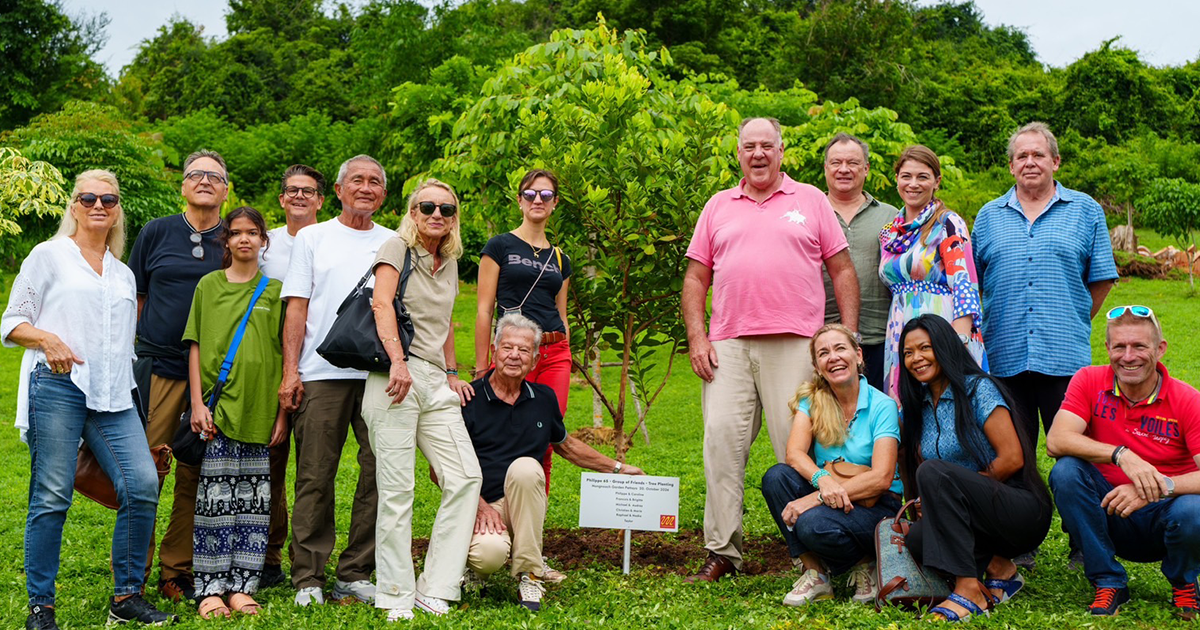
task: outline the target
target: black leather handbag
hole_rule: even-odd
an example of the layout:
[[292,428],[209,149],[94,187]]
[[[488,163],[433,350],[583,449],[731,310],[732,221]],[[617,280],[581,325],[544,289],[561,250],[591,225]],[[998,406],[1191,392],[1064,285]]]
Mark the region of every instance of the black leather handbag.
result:
[[[389,372],[391,361],[377,332],[374,315],[371,306],[374,291],[365,285],[374,273],[374,264],[339,306],[334,322],[328,333],[317,349],[317,353],[334,366],[372,372]],[[393,301],[401,344],[406,357],[415,334],[411,317],[403,305],[403,297],[413,265],[411,250],[406,248],[404,262],[397,294]]]

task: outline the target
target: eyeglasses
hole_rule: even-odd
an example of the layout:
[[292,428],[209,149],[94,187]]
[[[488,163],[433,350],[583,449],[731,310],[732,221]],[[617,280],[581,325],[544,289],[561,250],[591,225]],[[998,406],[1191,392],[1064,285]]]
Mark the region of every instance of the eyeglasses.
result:
[[310,199],[317,195],[318,192],[316,188],[310,187],[287,186],[283,190],[284,195],[290,198],[294,198],[298,196],[302,197],[304,199]]
[[435,209],[440,209],[442,217],[448,218],[454,216],[457,211],[457,205],[446,203],[440,204],[436,204],[432,202],[425,201],[417,204],[418,209],[425,215],[432,215]]
[[185,174],[185,179],[198,183],[206,178],[213,182],[224,185],[228,181],[225,175],[214,171],[192,170]]
[[193,231],[189,236],[189,240],[194,245],[191,251],[191,255],[198,260],[204,260],[204,249],[202,245],[202,236],[200,233]]
[[98,195],[91,193],[81,193],[76,196],[76,201],[86,208],[93,208],[98,200],[104,209],[110,209],[116,206],[119,202],[119,197],[115,194],[106,194]]
[[863,166],[863,162],[856,160],[832,160],[827,162],[826,161],[826,166],[836,170],[841,168],[844,166],[851,169],[858,169]]
[[1149,307],[1138,305],[1129,305],[1125,306],[1119,306],[1114,308],[1107,312],[1106,316],[1108,320],[1113,320],[1119,318],[1127,311],[1133,315],[1140,318],[1146,318],[1156,320],[1154,313]]
[[556,196],[556,192],[548,189],[536,190],[528,189],[521,192],[521,197],[527,201],[533,202],[539,195],[544,202],[549,201]]

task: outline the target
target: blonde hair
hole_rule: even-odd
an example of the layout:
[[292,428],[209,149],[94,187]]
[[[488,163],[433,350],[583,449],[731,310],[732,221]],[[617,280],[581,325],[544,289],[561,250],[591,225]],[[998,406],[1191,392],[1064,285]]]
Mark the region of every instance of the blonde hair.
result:
[[[926,166],[930,168],[936,178],[940,178],[942,174],[940,160],[934,151],[923,145],[911,145],[904,150],[896,163],[894,170],[897,175],[907,161],[913,161]],[[936,191],[932,199],[936,205],[934,212],[921,228],[920,239],[922,245],[927,244],[927,239],[932,230],[933,226],[938,225],[950,210],[936,195]]]
[[[810,399],[809,414],[813,437],[824,447],[840,446],[845,443],[847,435],[846,419],[841,406],[830,385],[817,369],[816,342],[824,333],[837,332],[845,336],[856,352],[860,350],[860,345],[856,340],[852,331],[842,324],[832,323],[821,327],[812,337],[809,345],[814,371],[812,378],[801,385],[795,396],[788,403],[793,415],[797,411],[800,401],[806,398]],[[859,376],[863,374],[865,365],[861,361],[856,365]]]
[[463,247],[461,239],[461,206],[454,190],[447,184],[436,179],[430,178],[420,182],[408,198],[407,205],[408,210],[402,218],[401,223],[397,230],[399,236],[408,247],[414,247],[420,244],[420,238],[414,213],[417,212],[418,197],[421,192],[430,187],[437,187],[446,191],[452,196],[455,205],[460,207],[449,234],[443,238],[438,250],[442,257],[458,260],[463,253]]
[[[114,194],[120,195],[119,184],[116,175],[107,170],[93,169],[82,172],[76,177],[74,186],[68,199],[59,228],[53,238],[68,238],[75,235],[78,229],[78,223],[71,210],[83,184],[92,181],[100,181],[108,184],[113,188]],[[107,233],[106,244],[113,256],[119,259],[123,256],[126,238],[124,211],[119,203],[111,209],[116,211],[116,220]]]

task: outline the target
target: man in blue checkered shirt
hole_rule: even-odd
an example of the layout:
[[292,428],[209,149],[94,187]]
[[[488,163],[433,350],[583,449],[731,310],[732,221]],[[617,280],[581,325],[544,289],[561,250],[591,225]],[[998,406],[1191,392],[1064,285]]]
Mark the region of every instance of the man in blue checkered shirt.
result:
[[972,238],[982,297],[984,338],[992,373],[1008,385],[1015,399],[1017,416],[1025,422],[1030,436],[1037,436],[1039,412],[1046,432],[1061,404],[1070,378],[1081,368],[1091,364],[1090,336],[1091,322],[1118,276],[1102,207],[1088,194],[1066,188],[1053,178],[1060,164],[1057,140],[1045,123],[1033,122],[1018,129],[1008,141],[1009,168],[1016,181],[1013,189],[983,206],[974,222]]

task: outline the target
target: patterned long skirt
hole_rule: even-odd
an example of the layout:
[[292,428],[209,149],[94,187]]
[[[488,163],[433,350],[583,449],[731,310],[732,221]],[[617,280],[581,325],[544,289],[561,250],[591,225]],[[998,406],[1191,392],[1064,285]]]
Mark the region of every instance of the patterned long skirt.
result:
[[267,445],[243,443],[218,433],[206,448],[198,485],[195,517],[193,562],[196,595],[200,597],[238,592],[251,594],[257,591],[265,557],[270,517],[270,485],[269,452]]

